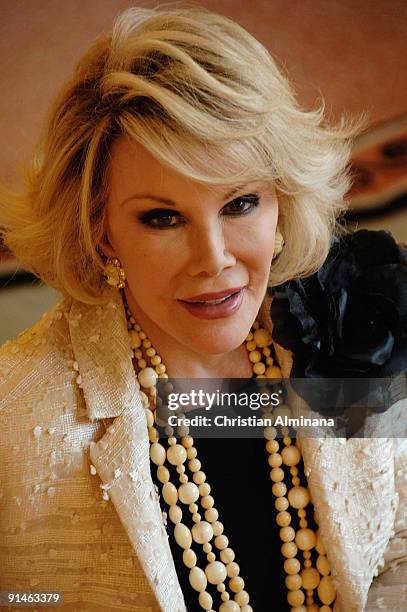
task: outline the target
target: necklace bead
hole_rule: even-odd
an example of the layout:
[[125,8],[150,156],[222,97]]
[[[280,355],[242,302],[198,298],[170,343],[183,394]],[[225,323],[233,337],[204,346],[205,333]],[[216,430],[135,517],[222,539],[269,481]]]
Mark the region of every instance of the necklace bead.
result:
[[241,610],[240,606],[235,602],[230,600],[225,602],[219,607],[220,612],[240,612]]
[[281,511],[286,511],[289,506],[289,504],[287,498],[283,497],[280,497],[275,500],[275,506],[276,510]]
[[295,558],[289,558],[291,559],[287,559],[284,563],[284,568],[287,574],[298,574],[301,568],[300,562]]
[[315,547],[316,537],[314,531],[308,528],[298,530],[295,539],[297,545],[300,550],[310,550]]
[[189,549],[192,544],[192,536],[191,532],[188,527],[184,524],[180,522],[175,525],[174,532],[174,536],[177,543],[181,548],[185,549]]
[[204,521],[200,521],[200,522],[192,527],[192,536],[195,542],[202,544],[209,543],[213,536],[213,530],[211,526],[208,522]]
[[190,548],[183,551],[183,561],[186,566],[190,569],[196,565],[197,559],[195,552],[191,549]]
[[211,596],[208,592],[204,591],[202,591],[199,595],[199,603],[203,609],[207,611],[211,610],[213,604],[213,600]]
[[189,579],[191,585],[196,591],[200,592],[204,591],[207,585],[207,578],[204,572],[199,568],[199,567],[195,566],[190,570]]
[[227,575],[226,569],[224,564],[218,561],[213,561],[206,566],[205,571],[208,581],[212,584],[216,585],[222,582],[226,579]]
[[168,482],[170,477],[169,471],[166,467],[162,465],[158,467],[157,471],[157,475],[160,482],[164,484]]
[[182,518],[182,511],[181,507],[175,504],[175,505],[170,506],[169,511],[169,516],[171,521],[176,524],[181,522]]
[[286,466],[296,466],[300,462],[301,458],[301,454],[299,450],[296,446],[291,445],[284,448],[281,453],[282,460]]
[[162,488],[162,492],[164,499],[169,506],[175,505],[177,503],[178,497],[178,492],[176,488],[173,483],[169,482],[166,482]]
[[178,495],[181,502],[188,505],[194,503],[199,497],[199,491],[197,485],[191,482],[183,484],[179,487],[178,491]]
[[291,506],[296,509],[302,509],[306,507],[310,501],[309,493],[304,487],[297,485],[289,490],[288,495],[288,500]]
[[150,458],[152,462],[159,466],[163,465],[165,461],[166,453],[165,449],[160,443],[156,442],[155,442],[150,445]]
[[321,577],[318,571],[314,568],[306,568],[301,571],[302,586],[306,589],[310,589],[312,590],[318,587]]
[[187,456],[185,448],[179,444],[175,444],[169,447],[167,451],[167,458],[170,463],[175,466],[179,465],[185,462]]
[[282,555],[286,558],[293,558],[297,555],[298,549],[296,545],[291,541],[287,541],[289,542],[284,542],[281,547],[281,551]]

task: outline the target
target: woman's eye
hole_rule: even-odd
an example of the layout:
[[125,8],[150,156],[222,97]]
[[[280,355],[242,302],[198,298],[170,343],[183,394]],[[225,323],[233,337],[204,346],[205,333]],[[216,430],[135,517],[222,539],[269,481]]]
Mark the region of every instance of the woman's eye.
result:
[[[141,214],[137,217],[141,223],[151,228],[160,229],[175,228],[185,223],[185,220],[179,211],[164,209],[153,209]],[[231,216],[242,216],[248,214],[259,205],[259,196],[255,194],[249,194],[237,198],[225,205],[221,210],[222,213]]]
[[172,212],[165,210],[153,210],[141,215],[139,219],[142,223],[151,227],[161,229],[175,227],[181,224],[175,220],[180,217],[179,213]]
[[233,216],[243,215],[250,213],[253,209],[257,207],[259,203],[259,197],[253,193],[248,195],[242,196],[235,199],[231,202],[226,205],[223,210],[227,210],[225,211]]

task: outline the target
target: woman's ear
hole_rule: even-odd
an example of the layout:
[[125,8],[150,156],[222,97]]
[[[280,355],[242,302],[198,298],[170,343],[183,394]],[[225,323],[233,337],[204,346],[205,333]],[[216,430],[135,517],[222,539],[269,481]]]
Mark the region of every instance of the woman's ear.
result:
[[116,253],[113,247],[110,242],[108,228],[103,234],[102,238],[98,244],[98,250],[102,252],[107,258],[112,258],[117,257]]

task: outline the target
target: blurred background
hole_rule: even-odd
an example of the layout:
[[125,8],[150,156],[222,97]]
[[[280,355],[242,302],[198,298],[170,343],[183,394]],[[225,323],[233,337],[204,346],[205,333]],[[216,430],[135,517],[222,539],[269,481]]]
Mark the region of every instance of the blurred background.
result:
[[[195,3],[235,19],[267,47],[279,65],[287,71],[303,108],[314,108],[324,98],[328,115],[334,120],[344,112],[357,114],[366,111],[370,126],[355,144],[352,163],[355,177],[354,187],[349,195],[350,206],[348,218],[354,228],[389,229],[399,242],[407,242],[407,81],[406,43],[407,39],[407,0],[253,0],[203,0]],[[0,179],[7,187],[18,189],[21,184],[21,173],[36,141],[48,105],[73,68],[77,60],[95,38],[109,30],[116,14],[129,6],[155,7],[158,2],[132,2],[120,0],[1,0],[0,51],[3,60],[0,70],[0,140]],[[56,291],[41,284],[24,271],[0,245],[0,344],[31,325],[60,297]]]

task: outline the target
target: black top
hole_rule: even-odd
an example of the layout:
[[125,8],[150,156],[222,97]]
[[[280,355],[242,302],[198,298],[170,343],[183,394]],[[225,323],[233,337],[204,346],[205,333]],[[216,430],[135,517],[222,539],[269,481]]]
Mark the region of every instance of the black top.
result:
[[[229,547],[235,551],[235,560],[240,566],[240,575],[245,582],[245,588],[251,597],[249,603],[255,612],[288,612],[291,608],[287,601],[287,590],[285,584],[284,558],[281,553],[280,527],[276,523],[275,497],[272,491],[272,482],[269,476],[270,468],[267,461],[269,455],[263,438],[214,439],[206,438],[194,438],[194,445],[197,450],[197,457],[201,462],[215,501],[214,506],[219,512],[219,520],[224,524],[224,534],[229,538]],[[198,600],[198,593],[191,588],[188,578],[189,570],[182,561],[182,550],[173,537],[174,525],[168,516],[167,530],[178,577],[184,596],[188,612],[203,612]],[[193,542],[193,548],[198,557],[197,565],[204,569],[207,563],[206,555],[202,550],[202,546]],[[222,602],[216,587],[208,583],[206,590],[214,597],[214,610],[218,609]],[[191,527],[193,523],[187,506],[181,505],[183,513],[182,521]],[[315,527],[312,518],[312,506],[307,507],[307,518],[310,527]],[[302,460],[298,466],[301,483],[306,486]],[[289,468],[282,466],[285,472],[285,481],[289,487],[291,483]],[[292,526],[298,529],[298,518],[295,510],[292,514]],[[161,492],[161,486],[156,477],[156,470],[153,468],[153,479]],[[163,510],[169,510],[161,495],[160,502]],[[171,471],[171,481],[176,482],[176,472]],[[199,506],[199,511],[203,517],[204,510]],[[220,552],[213,547],[215,553]]]

